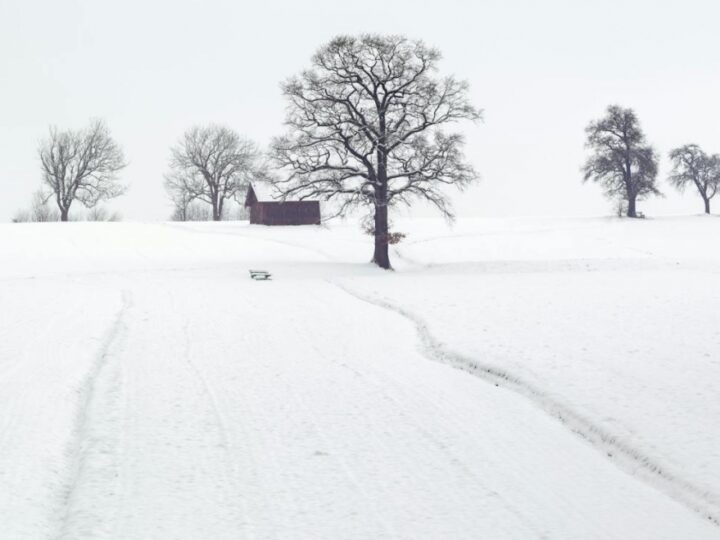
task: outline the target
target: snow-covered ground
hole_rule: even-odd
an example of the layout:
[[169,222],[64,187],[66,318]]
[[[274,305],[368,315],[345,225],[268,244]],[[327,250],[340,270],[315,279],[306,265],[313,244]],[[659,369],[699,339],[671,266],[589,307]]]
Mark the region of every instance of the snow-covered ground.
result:
[[[450,229],[433,220],[398,224],[408,237],[394,255],[396,272],[383,272],[367,264],[371,243],[355,226],[268,228],[236,224],[29,224],[0,226],[0,530],[2,539],[456,539],[720,539],[720,456],[720,329],[717,312],[720,301],[720,219],[695,217],[653,220],[561,219],[465,220]],[[271,269],[273,281],[250,281],[248,268]]]

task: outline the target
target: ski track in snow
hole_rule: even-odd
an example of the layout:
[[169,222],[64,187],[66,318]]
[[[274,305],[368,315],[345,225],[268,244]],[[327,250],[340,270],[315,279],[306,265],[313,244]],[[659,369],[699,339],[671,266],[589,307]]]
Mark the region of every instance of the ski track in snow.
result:
[[78,520],[87,520],[78,498],[80,491],[93,490],[98,496],[111,491],[116,476],[112,468],[119,436],[117,408],[120,390],[120,380],[117,372],[110,373],[114,366],[109,365],[114,358],[113,349],[122,338],[127,329],[124,320],[128,311],[132,306],[132,295],[130,291],[122,290],[122,305],[106,335],[98,352],[92,369],[80,389],[79,403],[74,430],[75,436],[67,453],[73,457],[69,471],[66,493],[64,497],[64,510],[59,532],[57,536],[58,540],[78,538],[82,536],[73,532],[73,523]]
[[498,386],[504,387],[529,399],[541,409],[559,420],[573,432],[589,442],[614,463],[634,477],[641,479],[711,521],[715,526],[720,526],[720,502],[715,494],[709,493],[684,480],[678,472],[658,463],[655,459],[576,412],[565,404],[560,402],[516,375],[451,350],[432,335],[426,322],[416,315],[393,303],[361,293],[333,280],[327,281],[359,300],[396,313],[411,322],[416,329],[419,338],[421,351],[430,359],[447,364],[470,373]]

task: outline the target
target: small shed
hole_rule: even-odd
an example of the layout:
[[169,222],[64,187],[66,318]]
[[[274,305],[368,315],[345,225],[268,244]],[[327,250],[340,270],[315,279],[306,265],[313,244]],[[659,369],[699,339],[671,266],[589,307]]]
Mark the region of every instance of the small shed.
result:
[[254,185],[250,184],[248,188],[244,206],[249,209],[250,219],[250,224],[275,225],[319,225],[321,221],[320,205],[319,201],[283,201],[275,200],[271,191],[261,184]]

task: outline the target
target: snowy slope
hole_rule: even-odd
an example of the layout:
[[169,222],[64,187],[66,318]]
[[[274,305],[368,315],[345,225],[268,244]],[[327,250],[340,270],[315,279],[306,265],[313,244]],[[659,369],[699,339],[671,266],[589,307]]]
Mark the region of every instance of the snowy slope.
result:
[[[718,398],[708,393],[719,368],[709,307],[717,304],[717,284],[691,287],[689,278],[717,273],[716,262],[696,255],[684,236],[641,253],[651,238],[674,229],[669,222],[652,223],[639,234],[623,222],[512,222],[463,222],[454,230],[438,233],[436,223],[415,223],[394,274],[368,266],[369,242],[352,227],[261,228],[238,224],[49,224],[0,226],[0,519],[4,538],[231,539],[442,538],[663,539],[720,537],[720,529],[705,517],[715,511]],[[539,399],[508,383],[495,383],[444,364],[417,332],[420,317],[430,338],[462,356],[500,366],[594,425],[600,424],[678,475],[679,482],[705,491],[694,497],[608,456],[605,448],[578,435]],[[619,299],[631,293],[617,284],[631,275],[644,286],[626,301],[644,300],[641,323]],[[273,270],[275,280],[255,283],[246,276],[252,266]],[[689,219],[679,223],[695,235],[716,222]],[[668,315],[684,309],[685,320],[667,321]],[[679,269],[671,266],[673,254],[683,258]],[[705,345],[691,344],[705,331]]]

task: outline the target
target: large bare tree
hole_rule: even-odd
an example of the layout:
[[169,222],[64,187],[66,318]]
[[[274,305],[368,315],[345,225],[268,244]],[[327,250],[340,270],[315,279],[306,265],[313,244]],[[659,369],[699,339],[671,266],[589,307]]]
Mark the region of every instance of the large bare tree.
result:
[[587,139],[586,145],[593,153],[588,159],[583,168],[585,182],[591,180],[601,184],[609,197],[627,200],[627,217],[637,217],[636,202],[650,194],[661,195],[655,184],[658,167],[658,160],[655,152],[651,146],[647,144],[635,112],[631,109],[613,105],[608,108],[604,117],[591,123],[586,129]]
[[463,140],[459,134],[445,134],[441,128],[446,124],[465,119],[478,120],[481,111],[469,103],[467,84],[452,77],[438,78],[436,74],[440,53],[419,41],[412,41],[402,36],[363,35],[359,37],[340,36],[319,49],[311,61],[311,68],[283,83],[283,91],[289,102],[286,122],[289,132],[273,141],[272,154],[276,165],[288,173],[274,180],[283,197],[312,198],[337,202],[338,215],[355,206],[368,206],[373,213],[375,243],[373,261],[382,268],[390,268],[388,208],[400,204],[410,205],[413,200],[422,199],[431,202],[445,217],[452,218],[452,213],[444,187],[451,185],[463,187],[477,178],[475,171],[465,160],[462,152]]
[[245,191],[249,182],[262,173],[261,154],[253,142],[243,138],[227,127],[211,125],[206,127],[194,127],[187,131],[177,145],[171,149],[170,172],[166,176],[166,188],[174,202],[183,201],[185,206],[196,200],[203,201],[211,205],[213,220],[218,221],[222,219],[224,204],[229,199],[236,198]]
[[695,186],[704,203],[704,210],[706,214],[710,214],[710,202],[720,189],[720,155],[707,155],[697,144],[689,144],[672,150],[669,155],[673,165],[673,169],[669,179],[671,183],[681,191],[691,184]]
[[117,173],[126,166],[122,148],[113,140],[105,123],[100,120],[93,120],[87,128],[80,130],[71,130],[61,131],[54,127],[50,129],[49,137],[40,143],[39,153],[44,183],[51,190],[47,198],[54,198],[59,209],[61,221],[67,221],[70,208],[74,201],[78,201],[88,208],[92,208],[100,202],[121,195],[126,189],[118,182]]

